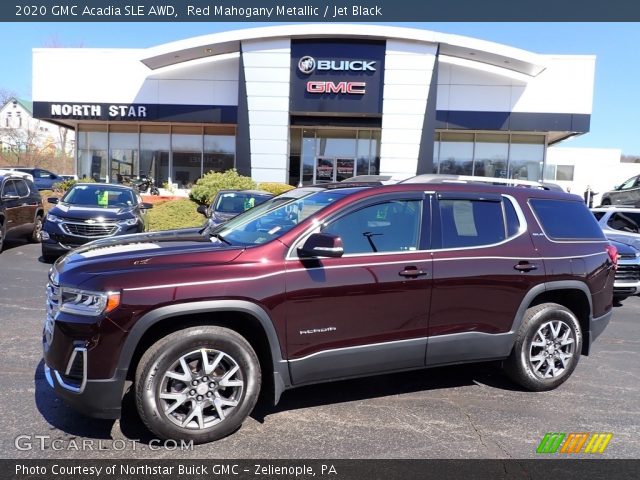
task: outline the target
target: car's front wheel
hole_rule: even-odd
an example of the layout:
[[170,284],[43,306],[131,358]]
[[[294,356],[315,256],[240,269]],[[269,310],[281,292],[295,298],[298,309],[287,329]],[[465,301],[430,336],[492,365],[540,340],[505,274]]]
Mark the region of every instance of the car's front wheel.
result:
[[511,354],[504,364],[505,371],[510,378],[523,387],[533,391],[542,391],[554,389],[567,380],[577,365],[582,348],[583,337],[579,322],[575,315],[566,307],[553,303],[545,303],[528,309],[525,314]]
[[30,236],[30,241],[33,243],[39,243],[42,241],[42,237],[43,219],[42,215],[38,215],[35,219],[34,226]]
[[141,358],[136,373],[136,403],[141,419],[152,432],[162,438],[180,439],[201,443],[212,441],[228,435],[237,429],[254,408],[260,390],[261,374],[259,362],[251,345],[237,332],[217,326],[198,326],[175,332],[163,338],[150,347]]

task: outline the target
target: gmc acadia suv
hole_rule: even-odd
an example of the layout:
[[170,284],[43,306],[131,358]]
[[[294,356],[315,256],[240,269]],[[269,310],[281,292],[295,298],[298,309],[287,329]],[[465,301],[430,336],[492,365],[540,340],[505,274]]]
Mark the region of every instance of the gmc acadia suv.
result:
[[378,187],[328,186],[297,188],[243,213],[218,228],[199,234],[197,230],[157,232],[100,240],[79,248],[60,258],[50,270],[43,341],[46,378],[57,393],[78,410],[94,417],[117,418],[121,410],[121,397],[132,381],[138,412],[149,429],[159,437],[188,439],[198,443],[218,439],[236,430],[253,408],[262,388],[276,403],[284,390],[310,383],[457,363],[502,360],[507,374],[526,390],[551,390],[566,381],[611,318],[616,253],[579,197],[545,189],[474,184],[405,183]]

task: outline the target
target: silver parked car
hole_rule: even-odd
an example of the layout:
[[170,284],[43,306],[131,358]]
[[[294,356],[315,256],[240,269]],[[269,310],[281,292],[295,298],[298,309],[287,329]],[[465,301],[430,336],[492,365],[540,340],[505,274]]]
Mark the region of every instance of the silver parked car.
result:
[[626,207],[598,207],[591,210],[608,239],[619,241],[633,246],[640,249],[640,208]]

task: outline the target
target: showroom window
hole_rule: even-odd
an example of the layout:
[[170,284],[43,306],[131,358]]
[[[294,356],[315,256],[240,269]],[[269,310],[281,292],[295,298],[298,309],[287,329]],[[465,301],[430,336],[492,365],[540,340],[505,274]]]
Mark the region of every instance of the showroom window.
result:
[[434,139],[434,173],[457,175],[471,175],[504,178],[516,178],[528,180],[540,180],[545,156],[546,140],[543,135],[523,134],[448,132],[437,132]]
[[138,125],[111,125],[109,130],[109,144],[111,167],[110,183],[126,183],[139,175],[139,142]]
[[235,166],[235,125],[212,125],[208,126],[194,125],[164,125],[152,124],[144,125],[120,123],[107,124],[81,124],[78,128],[78,176],[87,176],[99,181],[108,181],[114,183],[124,183],[137,178],[153,178],[158,187],[170,181],[179,188],[189,188],[207,171],[225,171]]
[[80,125],[78,129],[78,176],[81,178],[85,177],[94,179],[96,181],[107,181],[108,171],[108,130],[107,125]]

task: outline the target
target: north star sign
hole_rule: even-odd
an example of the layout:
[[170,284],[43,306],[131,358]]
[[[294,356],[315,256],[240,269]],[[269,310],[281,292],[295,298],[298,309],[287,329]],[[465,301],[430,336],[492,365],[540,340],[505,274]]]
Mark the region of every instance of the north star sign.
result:
[[[52,118],[73,116],[75,117],[102,118],[102,105],[92,104],[50,104],[50,114]],[[108,116],[112,118],[147,118],[147,107],[140,105],[108,105],[106,108]]]

